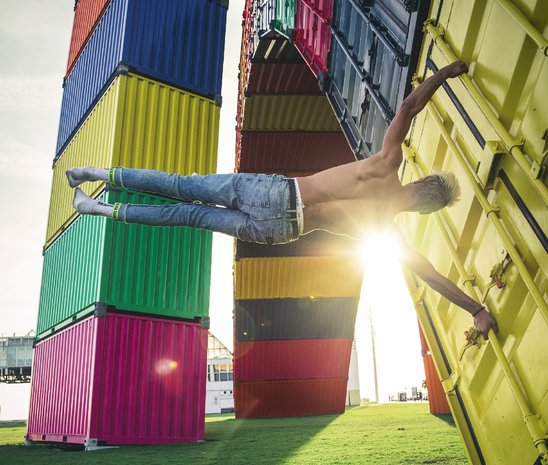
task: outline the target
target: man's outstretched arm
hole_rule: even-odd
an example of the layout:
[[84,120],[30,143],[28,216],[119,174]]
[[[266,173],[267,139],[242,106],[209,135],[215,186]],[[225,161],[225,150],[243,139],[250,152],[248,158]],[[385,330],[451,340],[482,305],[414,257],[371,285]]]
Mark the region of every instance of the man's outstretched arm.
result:
[[483,305],[477,302],[466,294],[451,281],[436,271],[432,264],[423,256],[410,247],[404,246],[402,258],[402,262],[415,273],[433,289],[474,316],[474,323],[476,330],[486,338],[490,329],[493,329],[496,333],[498,329],[496,321]]
[[409,129],[413,119],[424,107],[431,98],[435,92],[443,83],[447,79],[456,77],[468,71],[467,65],[459,60],[441,69],[422,83],[405,98],[399,110],[389,126],[384,139],[381,154],[390,164],[393,168],[397,169],[401,163],[402,159],[402,155],[401,146]]

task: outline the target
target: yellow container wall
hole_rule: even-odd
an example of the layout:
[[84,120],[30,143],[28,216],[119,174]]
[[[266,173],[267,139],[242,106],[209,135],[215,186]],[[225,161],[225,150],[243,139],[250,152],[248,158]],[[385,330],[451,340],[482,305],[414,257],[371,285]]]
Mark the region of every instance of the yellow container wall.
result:
[[[418,291],[410,278],[407,282],[414,293],[418,315],[438,370],[444,379],[451,407],[469,455],[470,462],[502,465],[533,464],[542,453],[548,419],[548,311],[546,302],[548,289],[548,255],[543,244],[548,227],[546,172],[541,169],[546,151],[544,136],[548,119],[548,59],[526,28],[503,7],[508,1],[437,0],[432,3],[430,18],[439,17],[439,28],[427,26],[417,72],[419,76],[432,74],[427,65],[427,59],[440,68],[458,58],[470,66],[469,76],[447,81],[475,128],[471,128],[446,91],[440,88],[426,108],[417,118],[410,134],[408,160],[401,180],[406,183],[437,169],[453,171],[461,183],[462,200],[455,206],[433,215],[407,214],[398,220],[410,243],[430,259],[440,272],[456,282],[478,301],[484,301],[499,322],[500,334],[489,342],[462,352],[466,343],[464,332],[474,324],[470,316],[432,290]],[[541,13],[543,0],[530,0],[516,5],[534,30],[545,31],[548,25],[548,16]],[[515,195],[520,198],[541,232],[536,235]],[[529,414],[539,415],[532,420],[523,418]],[[500,285],[491,276],[495,271]]]
[[[72,204],[73,191],[66,182],[65,171],[74,166],[91,165],[100,167],[121,166],[135,168],[157,169],[186,175],[194,173],[203,174],[212,173],[216,170],[220,109],[213,101],[148,79],[129,74],[118,76],[97,104],[54,166],[52,189],[45,247],[49,246],[55,239],[76,217]],[[101,192],[104,183],[83,183],[82,188],[88,195],[95,196]]]
[[235,262],[235,300],[254,299],[339,297],[359,297],[361,288],[362,276],[362,271],[359,261],[346,258],[334,257],[286,257],[282,258],[254,258],[244,259]]
[[242,130],[299,131],[340,131],[340,126],[325,96],[297,96],[275,95],[258,95],[244,99],[244,120]]

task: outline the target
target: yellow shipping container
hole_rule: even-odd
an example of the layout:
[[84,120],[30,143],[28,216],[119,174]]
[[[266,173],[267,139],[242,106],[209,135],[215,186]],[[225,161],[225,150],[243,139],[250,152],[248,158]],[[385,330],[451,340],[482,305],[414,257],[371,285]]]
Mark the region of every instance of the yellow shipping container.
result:
[[[55,164],[53,171],[53,179],[45,247],[47,248],[77,216],[72,207],[73,190],[69,188],[65,175],[66,170],[75,166],[89,165],[101,167],[120,166],[135,168],[157,169],[182,174],[209,174],[216,170],[220,109],[214,101],[135,75],[119,75],[106,91]],[[83,183],[82,188],[88,195],[96,196],[103,190],[104,183]]]
[[417,76],[426,77],[457,58],[470,66],[469,74],[449,81],[446,89],[440,89],[414,123],[404,154],[407,161],[401,174],[404,184],[436,169],[453,171],[459,179],[463,197],[456,206],[429,216],[412,214],[402,217],[400,224],[411,244],[426,255],[439,271],[459,283],[476,300],[484,302],[498,320],[500,331],[488,341],[478,340],[478,347],[467,342],[464,333],[473,325],[470,316],[431,290],[420,287],[408,276],[417,311],[452,410],[472,464],[522,465],[547,464],[548,414],[548,243],[547,172],[546,168],[548,107],[548,40],[541,35],[548,25],[545,0],[521,2],[518,10],[509,0],[489,0],[485,2],[438,0],[432,3],[417,72]]
[[242,130],[257,131],[340,131],[340,127],[328,101],[325,96],[260,95],[244,98],[244,118]]
[[235,262],[235,300],[254,299],[300,298],[341,297],[359,297],[360,293],[363,274],[362,268],[358,259],[350,259],[346,257],[320,256],[310,256],[306,257],[258,258],[243,259]]

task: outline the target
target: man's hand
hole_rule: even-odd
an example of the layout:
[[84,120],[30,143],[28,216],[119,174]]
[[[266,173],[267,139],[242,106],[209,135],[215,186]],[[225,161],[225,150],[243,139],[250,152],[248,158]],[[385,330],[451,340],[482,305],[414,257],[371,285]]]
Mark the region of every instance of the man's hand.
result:
[[496,321],[494,317],[484,308],[477,313],[474,318],[474,325],[476,329],[479,333],[483,335],[484,339],[488,339],[488,333],[491,328],[496,334],[498,331],[498,326]]
[[460,75],[468,72],[468,67],[464,62],[460,61],[456,61],[452,63],[439,70],[444,72],[448,79],[449,78],[454,78]]

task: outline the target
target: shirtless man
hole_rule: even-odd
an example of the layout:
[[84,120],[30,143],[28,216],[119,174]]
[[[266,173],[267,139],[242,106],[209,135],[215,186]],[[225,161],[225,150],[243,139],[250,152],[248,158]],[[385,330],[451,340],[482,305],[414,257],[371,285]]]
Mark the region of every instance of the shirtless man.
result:
[[[295,240],[301,235],[319,229],[360,239],[370,229],[396,229],[392,219],[400,212],[418,211],[422,213],[430,213],[458,201],[459,187],[452,173],[444,173],[428,176],[402,187],[398,177],[398,169],[402,161],[402,144],[413,119],[424,107],[428,101],[445,80],[467,72],[467,66],[462,62],[454,62],[426,80],[405,99],[386,133],[381,151],[373,157],[339,166],[305,177],[291,178],[275,175],[264,175],[249,173],[182,176],[158,171],[121,168],[104,169],[89,167],[78,167],[67,171],[68,182],[73,188],[86,181],[107,181],[112,188],[124,188],[167,196],[183,201],[177,204],[156,206],[125,204],[109,205],[88,197],[78,188],[75,193],[74,208],[82,214],[99,215],[124,222],[166,226],[189,226],[225,233],[243,240],[261,243],[278,244]],[[476,329],[486,338],[490,329],[497,331],[497,323],[484,306],[472,299],[449,280],[437,272],[428,260],[409,247],[405,246],[402,261],[432,288],[473,316]]]

